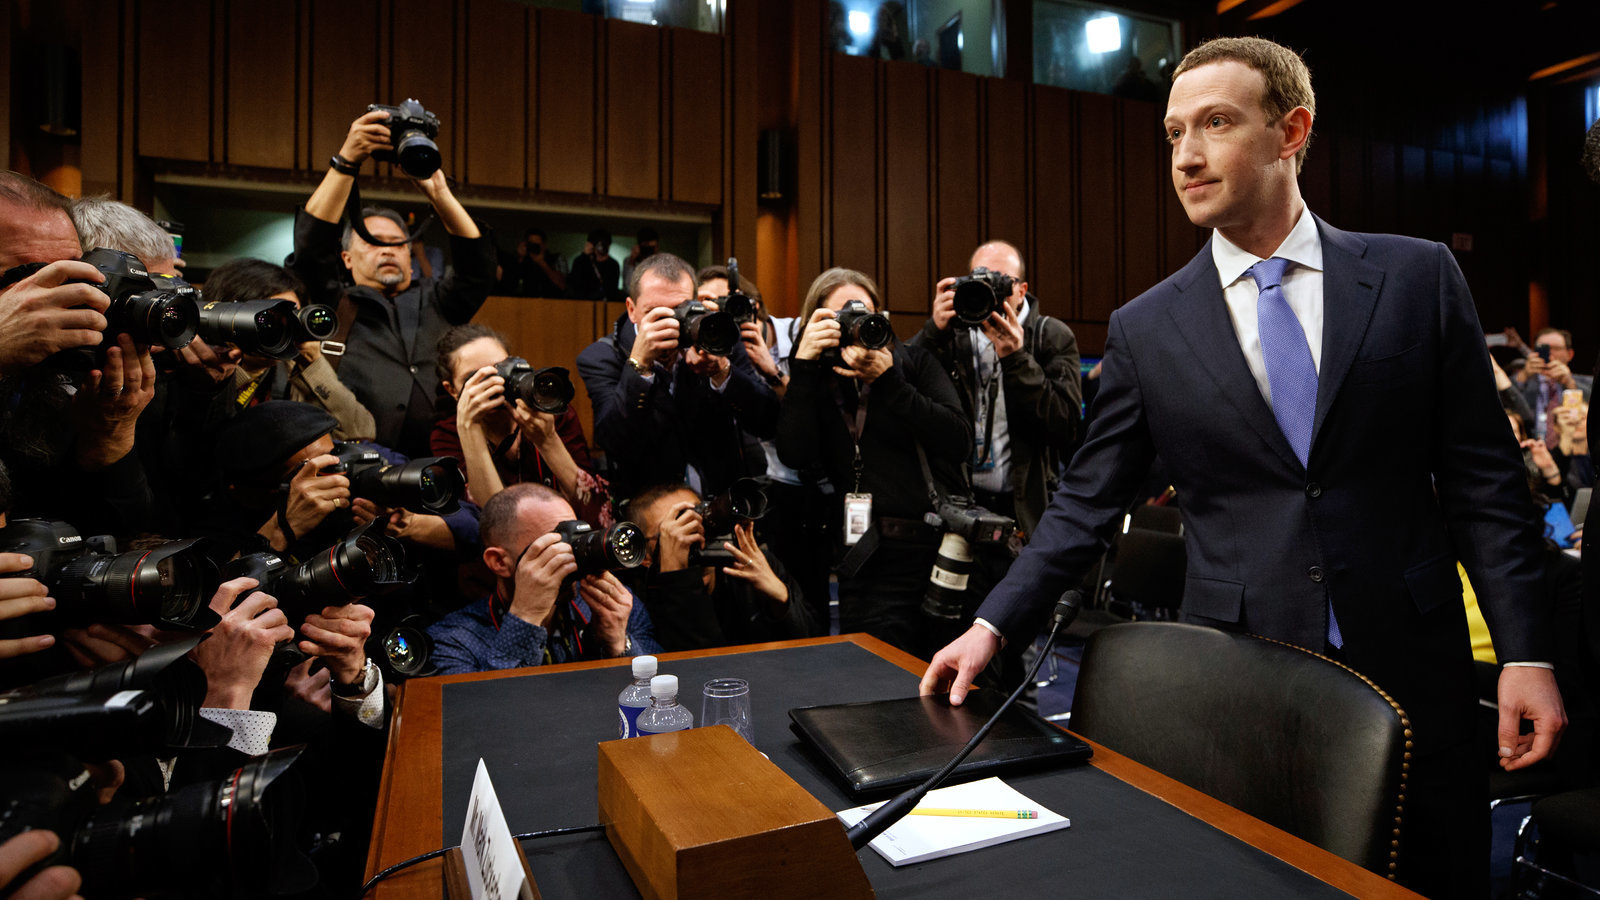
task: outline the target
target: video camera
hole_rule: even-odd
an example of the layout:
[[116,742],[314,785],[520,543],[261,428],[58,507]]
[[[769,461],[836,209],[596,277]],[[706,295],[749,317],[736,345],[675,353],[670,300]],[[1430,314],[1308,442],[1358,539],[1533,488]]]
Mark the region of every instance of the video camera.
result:
[[1009,275],[978,266],[968,275],[956,279],[953,286],[955,318],[967,326],[975,328],[980,327],[1014,290],[1016,279]]
[[381,507],[406,509],[419,513],[442,515],[457,512],[467,484],[456,459],[448,457],[423,457],[401,464],[389,464],[377,451],[352,442],[334,441],[334,453],[340,458],[337,463],[322,470],[321,475],[344,474],[349,478],[352,497],[367,499]]
[[0,551],[28,554],[34,562],[28,570],[0,576],[32,578],[46,584],[58,604],[53,614],[69,627],[98,623],[151,624],[186,630],[206,630],[219,620],[208,604],[221,582],[216,564],[209,555],[209,543],[203,538],[168,542],[154,549],[117,553],[115,538],[103,535],[84,539],[69,523],[39,519],[13,519],[0,532]]
[[443,159],[435,141],[440,131],[439,118],[424,108],[419,101],[408,99],[396,106],[373,104],[367,107],[368,112],[382,111],[389,114],[388,125],[393,149],[376,151],[372,155],[373,159],[397,164],[410,176],[417,179],[426,179],[439,169]]
[[733,565],[736,561],[732,554],[723,547],[724,543],[735,542],[734,527],[741,522],[751,522],[761,519],[767,513],[769,502],[758,480],[742,477],[722,493],[708,501],[703,501],[693,509],[702,516],[702,526],[706,539],[703,545],[690,549],[689,565],[708,566]]
[[673,314],[680,324],[678,347],[694,347],[703,353],[718,356],[728,356],[739,339],[739,327],[733,316],[725,311],[712,311],[696,298],[679,303]]
[[972,544],[991,547],[1007,545],[1016,530],[1016,520],[992,512],[966,497],[941,497],[935,511],[925,515],[925,522],[945,531],[929,580],[929,585],[921,607],[922,612],[931,618],[950,621],[963,619],[966,613],[965,600],[972,563]]
[[596,530],[591,524],[578,520],[568,520],[557,524],[554,531],[563,541],[571,546],[577,563],[575,578],[607,571],[618,572],[638,567],[643,561],[646,551],[647,540],[642,530],[633,522],[619,522],[602,531]]
[[575,393],[568,370],[562,367],[533,368],[524,358],[508,357],[495,365],[495,373],[505,380],[505,398],[508,406],[520,399],[536,411],[557,415],[565,413]]

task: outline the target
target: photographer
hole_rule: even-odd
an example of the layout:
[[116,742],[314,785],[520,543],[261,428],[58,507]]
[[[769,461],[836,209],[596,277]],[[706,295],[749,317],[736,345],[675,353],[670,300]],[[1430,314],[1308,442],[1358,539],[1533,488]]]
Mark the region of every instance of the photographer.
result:
[[[469,322],[493,287],[496,261],[493,241],[484,235],[452,193],[441,169],[414,183],[432,205],[451,238],[452,265],[442,276],[413,281],[408,235],[403,218],[392,210],[370,207],[361,210],[364,226],[383,245],[370,244],[347,223],[341,232],[340,221],[360,167],[376,151],[393,152],[388,112],[378,109],[356,119],[324,179],[296,217],[295,248],[290,266],[310,291],[304,299],[338,308],[346,351],[331,362],[357,399],[375,418],[377,442],[411,456],[424,456],[436,414],[431,362],[438,339],[447,326]],[[341,288],[347,274],[355,284]]]
[[436,366],[445,390],[455,402],[455,410],[437,421],[430,441],[433,454],[457,459],[467,476],[469,493],[480,506],[508,485],[535,481],[557,490],[589,521],[601,521],[609,501],[604,482],[592,474],[594,468],[576,411],[569,405],[558,415],[532,409],[519,397],[512,406],[505,397],[505,379],[495,372],[495,366],[510,357],[504,337],[487,326],[473,323],[451,328],[439,341]]
[[540,227],[527,228],[524,239],[517,245],[514,261],[510,271],[505,274],[505,279],[515,288],[514,293],[519,296],[546,298],[557,298],[565,295],[567,280],[567,266],[560,254],[548,249],[548,238]]
[[852,303],[851,316],[880,310],[876,285],[862,273],[836,267],[823,273],[812,283],[801,312],[805,324],[798,341],[778,427],[777,448],[784,463],[814,479],[826,477],[836,498],[833,519],[844,524],[836,551],[843,555],[838,567],[841,632],[865,631],[912,653],[923,652],[927,629],[919,609],[942,533],[922,519],[933,508],[926,470],[948,492],[963,486],[960,465],[970,450],[973,431],[952,383],[923,349],[896,343],[885,322],[877,323],[887,344],[877,350],[864,347],[865,326],[852,335],[840,326],[839,313]]
[[756,542],[753,522],[736,522],[732,541],[715,548],[728,556],[714,565],[699,560],[709,542],[724,536],[706,534],[700,495],[682,483],[652,487],[629,502],[630,514],[651,541],[643,597],[661,645],[669,651],[697,649],[808,637],[814,633],[810,610],[802,598],[800,587]]
[[603,300],[615,299],[621,266],[609,254],[611,235],[605,228],[595,228],[587,237],[582,253],[574,259],[566,279],[566,296],[576,299]]
[[574,510],[561,495],[543,485],[526,483],[507,487],[485,505],[481,521],[484,546],[483,560],[497,578],[492,594],[440,619],[428,632],[434,643],[433,658],[439,674],[454,674],[660,652],[649,617],[630,590],[609,570],[573,579],[579,565],[572,548],[554,530],[558,524],[575,519]]
[[693,320],[700,336],[719,327],[727,331],[727,355],[708,352],[682,333],[678,307],[695,298],[694,272],[682,258],[658,252],[640,262],[629,285],[625,315],[618,318],[612,333],[583,350],[576,364],[594,408],[595,438],[614,470],[608,475],[613,491],[625,496],[653,484],[682,480],[709,494],[719,493],[740,476],[761,474],[764,463],[758,455],[745,452],[742,432],[769,438],[776,428],[778,398],[756,372],[734,326],[708,305]]
[[[298,342],[294,359],[284,360],[242,352],[233,376],[225,389],[238,409],[273,399],[286,399],[320,406],[339,422],[333,436],[340,440],[372,440],[376,430],[373,414],[361,405],[349,388],[340,381],[321,349],[322,340]],[[242,258],[229,261],[213,270],[204,287],[204,299],[208,304],[270,299],[290,301],[298,311],[303,305],[304,287],[291,270],[259,259]]]
[[[954,380],[977,437],[969,463],[976,501],[993,512],[1017,519],[1022,532],[1031,533],[1043,512],[1062,466],[1076,447],[1082,400],[1077,343],[1073,332],[1064,322],[1044,314],[1029,291],[1018,249],[1005,241],[990,241],[973,252],[969,268],[1005,276],[996,283],[1010,285],[992,313],[976,328],[957,318],[955,297],[958,278],[941,279],[931,315],[911,343],[930,351]],[[1004,567],[995,573],[995,580],[1004,575]]]

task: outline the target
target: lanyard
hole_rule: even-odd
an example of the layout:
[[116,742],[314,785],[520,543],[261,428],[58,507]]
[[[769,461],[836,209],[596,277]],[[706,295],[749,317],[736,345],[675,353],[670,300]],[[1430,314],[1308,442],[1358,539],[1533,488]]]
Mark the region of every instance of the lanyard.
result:
[[870,385],[860,385],[858,391],[858,400],[853,418],[844,411],[844,396],[836,380],[832,386],[835,401],[853,442],[854,452],[852,465],[854,476],[853,492],[858,493],[860,489],[861,476],[864,469],[860,445],[866,417]]
[[[978,384],[977,398],[982,402],[982,412],[984,420],[983,455],[973,464],[980,467],[989,462],[992,456],[994,426],[998,393],[1001,382],[1000,364],[996,350],[994,367],[987,366],[979,343],[974,339],[973,344],[974,366],[974,374]],[[989,374],[988,379],[984,379],[984,372],[987,368]],[[992,352],[993,346],[991,342],[990,347]]]

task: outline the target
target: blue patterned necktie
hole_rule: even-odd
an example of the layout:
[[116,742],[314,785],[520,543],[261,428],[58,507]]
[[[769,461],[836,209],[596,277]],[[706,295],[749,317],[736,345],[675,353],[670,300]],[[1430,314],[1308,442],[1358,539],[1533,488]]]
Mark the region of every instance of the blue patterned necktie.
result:
[[[1273,415],[1302,466],[1308,466],[1317,391],[1317,372],[1307,339],[1299,321],[1285,299],[1281,283],[1290,261],[1279,256],[1256,263],[1248,271],[1258,287],[1258,330],[1270,387]],[[1344,642],[1329,598],[1327,640],[1334,649],[1341,649]]]

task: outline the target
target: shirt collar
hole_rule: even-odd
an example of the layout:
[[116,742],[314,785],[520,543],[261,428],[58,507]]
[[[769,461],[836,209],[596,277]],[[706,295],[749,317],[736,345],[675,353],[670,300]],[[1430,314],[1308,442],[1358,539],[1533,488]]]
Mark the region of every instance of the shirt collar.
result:
[[[1320,237],[1314,218],[1304,206],[1297,222],[1272,256],[1286,258],[1297,265],[1316,271],[1322,271],[1323,263]],[[1262,259],[1228,241],[1219,231],[1214,231],[1212,243],[1213,260],[1222,288],[1226,289],[1243,276],[1246,271]]]

